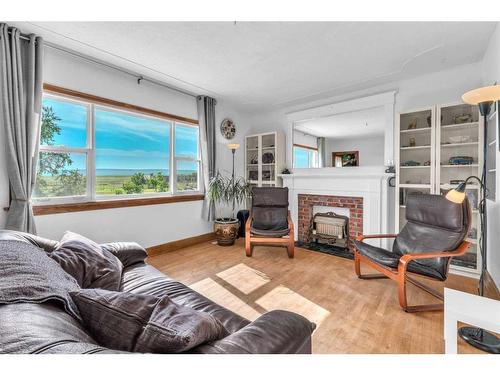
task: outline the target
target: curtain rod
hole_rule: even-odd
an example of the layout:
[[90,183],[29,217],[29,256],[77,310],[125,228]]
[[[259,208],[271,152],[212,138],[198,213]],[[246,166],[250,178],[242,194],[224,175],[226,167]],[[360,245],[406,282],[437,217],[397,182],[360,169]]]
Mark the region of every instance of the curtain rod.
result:
[[[197,98],[198,96],[197,94],[174,87],[152,78],[147,77],[129,70],[122,68],[112,64],[107,63],[101,60],[97,59],[91,57],[53,43],[48,42],[44,41],[44,46],[69,54],[76,57],[98,65],[104,66],[111,69],[115,70],[133,77],[137,79],[137,84],[139,84],[143,81],[151,83],[165,88],[169,90],[178,92],[182,94]],[[20,33],[20,38],[27,41],[31,40],[28,34]],[[8,30],[8,33],[12,34],[12,30]]]

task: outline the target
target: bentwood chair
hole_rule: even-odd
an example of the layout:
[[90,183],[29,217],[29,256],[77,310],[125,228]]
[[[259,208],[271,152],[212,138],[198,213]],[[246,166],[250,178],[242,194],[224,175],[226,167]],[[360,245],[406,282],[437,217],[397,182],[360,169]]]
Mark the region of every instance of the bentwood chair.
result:
[[248,257],[252,256],[253,248],[253,244],[262,244],[281,245],[286,247],[289,259],[294,257],[294,228],[288,207],[288,188],[266,187],[254,187],[252,190],[252,205],[250,215],[245,226],[245,242],[246,254]]
[[[471,244],[465,240],[469,231],[471,222],[471,209],[467,199],[458,204],[447,200],[444,196],[424,194],[410,194],[407,199],[406,208],[406,224],[398,235],[361,235],[354,242],[354,261],[356,274],[361,279],[389,278],[396,282],[398,286],[399,305],[407,312],[443,310],[443,304],[409,306],[407,299],[406,283],[409,282],[437,298],[443,301],[443,295],[411,277],[414,274],[432,280],[443,281],[447,279],[451,258],[465,253]],[[374,238],[396,238],[391,252],[365,243],[364,240]],[[360,264],[365,264],[381,273],[379,274],[361,275]]]

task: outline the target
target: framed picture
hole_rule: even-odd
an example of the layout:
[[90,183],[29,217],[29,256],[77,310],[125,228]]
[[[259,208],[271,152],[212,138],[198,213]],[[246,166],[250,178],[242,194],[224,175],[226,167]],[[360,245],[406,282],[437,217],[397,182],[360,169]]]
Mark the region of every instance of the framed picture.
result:
[[332,166],[335,167],[352,167],[359,166],[359,151],[343,151],[341,152],[332,152]]

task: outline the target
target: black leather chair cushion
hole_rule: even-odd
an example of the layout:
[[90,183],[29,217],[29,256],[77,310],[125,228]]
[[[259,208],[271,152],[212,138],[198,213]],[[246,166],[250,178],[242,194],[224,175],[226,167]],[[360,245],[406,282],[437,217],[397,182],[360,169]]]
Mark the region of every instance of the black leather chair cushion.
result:
[[[458,204],[448,201],[444,196],[424,194],[410,194],[407,199],[406,216],[407,222],[395,240],[393,247],[393,252],[400,255],[408,254],[451,251],[455,250],[465,239],[469,231],[471,221],[470,217],[471,213],[469,202],[466,198],[462,204]],[[450,258],[437,258],[412,261],[408,269],[411,270],[416,268],[420,271],[425,270],[427,276],[435,277],[441,280],[445,280],[447,276]]]
[[252,218],[253,216],[252,226],[254,229],[268,231],[278,231],[283,230],[288,228],[288,223],[287,219],[288,215],[288,209],[285,207],[254,207],[252,211]]
[[221,322],[209,314],[197,311],[188,307],[175,304],[168,296],[158,297],[150,295],[108,291],[100,289],[82,289],[71,294],[80,311],[84,324],[93,337],[102,345],[111,349],[147,353],[178,353],[186,351],[201,344],[221,339],[228,334]]
[[[455,250],[467,236],[470,226],[470,205],[466,198],[462,204],[458,204],[448,201],[444,196],[423,194],[410,194],[407,199],[406,216],[407,222],[396,238],[391,252],[359,241],[353,241],[360,254],[383,266],[396,269],[402,256],[406,254],[412,254],[451,251]],[[412,260],[408,265],[407,271],[444,281],[447,277],[450,258],[445,257],[430,259]]]
[[464,210],[464,206],[468,205],[468,200],[463,204],[458,204],[448,201],[444,196],[428,194],[414,194],[409,194],[406,205],[406,218],[408,222],[427,226],[440,228],[444,230],[460,233],[463,231],[464,225],[468,223],[468,212]]
[[252,207],[288,207],[288,188],[266,187],[253,187],[252,190]]
[[371,245],[360,241],[355,240],[354,243],[356,247],[360,254],[368,258],[381,265],[391,268],[397,268],[401,255],[396,254],[390,251],[377,247]]
[[273,237],[277,238],[281,237],[286,236],[289,234],[289,228],[277,230],[259,230],[252,226],[250,230],[251,233],[256,236],[265,237]]
[[256,187],[252,189],[252,233],[257,235],[271,237],[280,237],[288,234],[288,188],[264,187]]
[[[360,254],[370,259],[376,263],[389,268],[397,269],[399,264],[399,260],[401,256],[393,252],[358,241],[353,241]],[[423,261],[418,262],[414,260],[409,263],[407,270],[410,272],[426,276],[442,281],[446,280],[446,273],[441,273],[440,270],[434,267],[423,264]]]

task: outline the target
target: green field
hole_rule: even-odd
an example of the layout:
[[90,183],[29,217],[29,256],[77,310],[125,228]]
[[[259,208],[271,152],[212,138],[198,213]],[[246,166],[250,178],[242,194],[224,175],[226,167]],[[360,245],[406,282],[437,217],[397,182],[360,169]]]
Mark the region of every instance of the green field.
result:
[[[59,176],[38,176],[35,191],[35,197],[41,197],[67,196],[78,195],[86,195],[86,178],[82,175],[78,175],[70,179]],[[132,176],[96,176],[96,196],[128,195],[124,189],[124,184],[131,183]],[[177,176],[177,191],[181,191],[198,190],[197,185],[197,173],[184,173]],[[165,178],[165,185],[159,189],[149,186],[146,182],[143,186],[141,194],[164,192],[170,191],[170,187],[168,181],[168,175]]]

